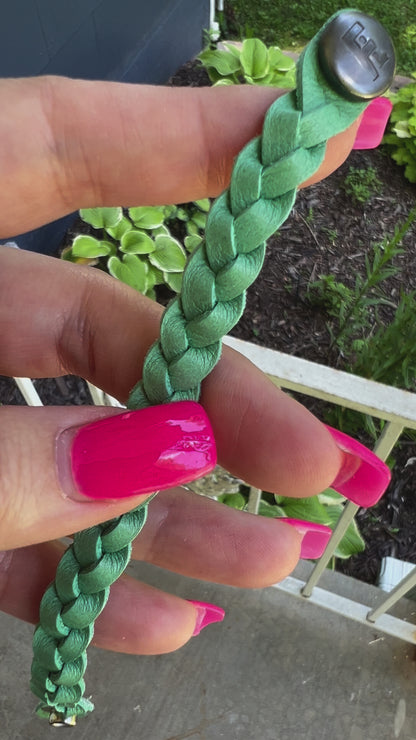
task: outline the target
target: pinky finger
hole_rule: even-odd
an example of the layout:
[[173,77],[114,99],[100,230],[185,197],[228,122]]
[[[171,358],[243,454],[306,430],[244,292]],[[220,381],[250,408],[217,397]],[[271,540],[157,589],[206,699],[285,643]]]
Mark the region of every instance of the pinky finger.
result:
[[[175,651],[188,641],[200,626],[200,610],[190,602],[123,575],[112,587],[106,607],[96,621],[93,644],[101,648],[118,652],[146,655],[162,654]],[[38,621],[40,599],[48,584],[53,580],[57,564],[64,550],[62,543],[52,542],[0,553],[0,610],[34,624]]]

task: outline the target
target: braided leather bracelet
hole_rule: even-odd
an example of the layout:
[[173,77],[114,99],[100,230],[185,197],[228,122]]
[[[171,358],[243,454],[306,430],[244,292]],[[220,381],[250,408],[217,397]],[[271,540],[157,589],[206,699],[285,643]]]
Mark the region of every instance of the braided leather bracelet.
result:
[[[210,373],[220,357],[222,337],[237,323],[244,309],[246,290],[260,272],[265,254],[265,240],[277,230],[290,214],[299,185],[315,173],[324,159],[327,140],[348,128],[364,110],[371,99],[383,93],[390,86],[394,71],[394,51],[389,37],[377,21],[353,9],[336,13],[304,50],[298,64],[296,90],[276,100],[267,112],[261,135],[250,142],[236,159],[229,188],[215,201],[208,217],[205,240],[190,258],[184,274],[182,292],[167,308],[161,322],[160,338],[149,351],[144,364],[142,381],[131,392],[127,408],[138,409],[151,405],[199,398],[201,381]],[[58,564],[55,582],[47,589],[40,606],[40,623],[35,632],[31,689],[42,700],[36,712],[55,725],[74,725],[77,717],[92,711],[94,705],[83,696],[85,687],[83,677],[87,663],[86,650],[93,636],[94,622],[107,602],[110,586],[122,573],[129,562],[132,542],[146,522],[149,499],[132,512],[79,533]]]

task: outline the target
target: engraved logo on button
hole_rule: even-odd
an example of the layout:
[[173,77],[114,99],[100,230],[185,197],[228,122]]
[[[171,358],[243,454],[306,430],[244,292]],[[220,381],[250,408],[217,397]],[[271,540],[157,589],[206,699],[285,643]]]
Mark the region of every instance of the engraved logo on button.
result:
[[377,80],[380,75],[380,72],[385,63],[389,60],[389,55],[385,52],[381,52],[377,47],[375,42],[370,35],[366,34],[366,30],[364,25],[357,20],[345,33],[342,37],[346,44],[358,59],[362,60],[367,66],[372,76],[373,81]]

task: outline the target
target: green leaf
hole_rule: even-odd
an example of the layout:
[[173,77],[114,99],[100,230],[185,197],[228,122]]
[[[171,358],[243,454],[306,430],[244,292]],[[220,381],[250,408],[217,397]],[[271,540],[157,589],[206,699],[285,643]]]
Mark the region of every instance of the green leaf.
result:
[[149,255],[149,261],[156,267],[164,272],[182,272],[186,263],[186,253],[180,243],[172,237],[160,235],[156,237],[155,242],[156,247],[154,252]]
[[195,205],[202,211],[206,213],[208,213],[210,209],[211,205],[211,202],[209,198],[206,198],[194,201]]
[[177,207],[176,205],[167,205],[162,208],[164,214],[165,220],[168,220],[176,217]]
[[166,224],[162,224],[162,225],[152,230],[152,236],[153,238],[159,235],[165,235],[169,236],[170,235],[170,231],[169,230],[165,225]]
[[131,221],[127,217],[123,216],[123,217],[117,225],[113,227],[106,227],[106,231],[114,240],[120,241],[123,234],[127,231],[132,229],[133,225]]
[[241,51],[241,50],[236,44],[230,43],[226,43],[225,41],[224,45],[226,48],[232,54],[238,59],[240,59]]
[[243,510],[246,504],[246,500],[244,496],[240,493],[236,493],[234,494],[224,494],[218,497],[218,501],[227,505],[232,508],[238,509],[239,510]]
[[259,505],[258,514],[264,516],[271,518],[275,518],[284,516],[284,512],[281,508],[276,505],[273,505],[265,501],[261,500]]
[[74,257],[89,258],[95,258],[103,256],[107,256],[113,253],[114,249],[113,245],[109,242],[99,240],[91,236],[85,235],[79,235],[74,240],[72,247],[72,254]]
[[294,60],[290,57],[282,52],[280,48],[276,46],[268,48],[268,54],[270,67],[275,70],[279,72],[287,72],[295,69],[296,65]]
[[392,128],[398,138],[411,138],[411,134],[409,130],[409,128],[408,121],[398,121],[396,125]]
[[269,70],[269,59],[267,47],[265,45],[260,39],[245,39],[243,43],[241,55],[241,62],[246,75],[254,79],[265,77]]
[[235,84],[235,83],[232,79],[224,78],[215,82],[213,86],[231,86]]
[[133,229],[128,231],[122,236],[120,246],[121,251],[128,254],[149,254],[155,250],[155,243],[151,237],[143,231]]
[[176,293],[180,293],[182,287],[182,283],[183,273],[181,272],[164,272],[163,275],[164,281],[172,291]]
[[81,209],[79,212],[81,219],[95,228],[100,228],[115,227],[121,220],[123,216],[123,212],[121,207],[113,207],[109,208],[103,208]]
[[318,496],[314,496],[309,498],[303,498],[295,499],[284,497],[279,497],[278,503],[284,511],[286,517],[298,519],[308,520],[312,522],[328,525],[330,520],[328,512],[331,507],[325,506],[319,502]]
[[125,254],[122,260],[115,256],[110,257],[108,261],[108,269],[111,275],[130,286],[141,293],[145,293],[147,289],[147,264],[134,254]]
[[66,261],[75,262],[76,262],[76,258],[72,253],[72,247],[68,247],[64,248],[60,256],[61,259]]
[[147,230],[154,229],[162,225],[165,217],[164,211],[155,207],[131,207],[128,212],[131,219],[138,228]]
[[[349,557],[365,550],[365,543],[359,531],[354,519],[349,526],[344,536],[338,546],[335,552],[335,556],[344,559],[348,559]],[[327,508],[329,517],[328,526],[334,529],[343,511],[343,506],[332,506]]]
[[228,51],[212,50],[206,49],[198,57],[205,67],[210,68],[214,68],[221,76],[225,77],[240,70],[240,61],[234,52]]
[[185,247],[189,253],[195,250],[203,240],[201,236],[197,235],[189,235],[185,237],[184,242]]
[[162,284],[166,282],[164,276],[163,272],[149,263],[148,262],[147,268],[148,266],[148,271],[147,275],[149,283],[149,285],[153,286]]
[[188,235],[199,235],[199,229],[197,225],[192,221],[188,221],[186,224],[186,230]]
[[204,230],[206,225],[207,216],[206,214],[199,211],[195,211],[192,216],[192,222],[196,224],[196,225],[200,230]]
[[329,488],[318,494],[318,499],[321,504],[326,505],[338,505],[345,501],[345,497],[344,497],[336,491],[330,488]]
[[187,211],[185,208],[179,207],[178,207],[176,215],[176,218],[182,221],[186,222],[189,220],[189,216]]

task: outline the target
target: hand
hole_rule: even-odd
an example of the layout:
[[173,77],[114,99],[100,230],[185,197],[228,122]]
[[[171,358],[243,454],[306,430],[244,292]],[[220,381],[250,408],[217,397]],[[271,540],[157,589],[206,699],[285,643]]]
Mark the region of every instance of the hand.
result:
[[[81,207],[179,202],[217,194],[227,183],[234,155],[248,139],[259,132],[264,113],[278,93],[275,89],[248,87],[180,90],[48,78],[0,81],[0,169],[9,187],[1,189],[1,235],[21,232]],[[0,348],[0,374],[50,378],[67,373],[81,375],[123,402],[139,377],[144,355],[157,334],[161,308],[103,273],[17,250],[0,247]],[[63,495],[56,471],[54,444],[59,431],[117,413],[114,409],[87,407],[42,408],[0,407],[0,496],[3,503],[0,525],[0,543],[4,551],[0,567],[0,605],[3,610],[27,620],[37,621],[39,598],[52,578],[63,547],[58,543],[45,542],[119,515],[133,508],[143,497],[108,503],[72,501]],[[252,485],[289,496],[314,495],[329,486],[345,463],[345,455],[325,427],[305,409],[280,391],[245,359],[229,349],[204,383],[202,401],[214,429],[220,464]],[[263,587],[284,578],[297,562],[302,537],[296,529],[280,521],[252,517],[180,489],[161,492],[149,508],[149,521],[134,546],[134,556],[186,575],[243,587]],[[193,634],[197,612],[192,604],[123,576],[113,587],[108,606],[98,620],[95,644],[124,652],[153,653],[175,650]],[[355,127],[328,143],[326,160],[316,177],[323,177],[340,164],[354,142]],[[147,615],[138,635],[136,628],[137,610]]]

